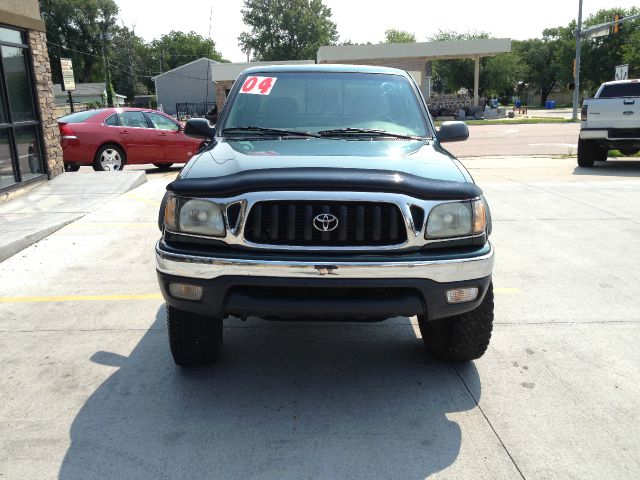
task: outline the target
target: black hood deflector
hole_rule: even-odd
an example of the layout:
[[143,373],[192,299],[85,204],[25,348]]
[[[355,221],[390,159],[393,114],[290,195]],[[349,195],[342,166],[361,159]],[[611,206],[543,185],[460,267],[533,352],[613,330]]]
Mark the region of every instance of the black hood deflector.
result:
[[265,191],[340,191],[385,192],[403,194],[426,200],[463,200],[475,198],[482,194],[482,190],[474,183],[436,180],[396,171],[344,168],[276,168],[249,170],[220,177],[185,179],[179,179],[172,182],[167,186],[167,190],[185,196],[230,197],[250,192]]

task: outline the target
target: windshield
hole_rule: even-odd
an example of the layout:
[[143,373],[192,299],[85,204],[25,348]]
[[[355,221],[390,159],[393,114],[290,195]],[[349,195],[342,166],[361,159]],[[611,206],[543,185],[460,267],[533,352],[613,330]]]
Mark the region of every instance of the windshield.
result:
[[640,97],[640,82],[628,82],[630,83],[613,84],[605,85],[598,96],[598,98],[606,98],[629,97]]
[[426,122],[420,110],[418,100],[408,80],[403,76],[388,74],[317,72],[280,72],[272,74],[262,73],[258,76],[249,76],[241,78],[242,85],[235,98],[221,131],[227,133],[242,127],[256,127],[314,133],[342,129],[375,129],[393,134],[425,137],[429,136]]
[[81,123],[95,115],[100,112],[98,110],[89,110],[85,111],[74,113],[64,116],[58,119],[58,122],[65,123]]

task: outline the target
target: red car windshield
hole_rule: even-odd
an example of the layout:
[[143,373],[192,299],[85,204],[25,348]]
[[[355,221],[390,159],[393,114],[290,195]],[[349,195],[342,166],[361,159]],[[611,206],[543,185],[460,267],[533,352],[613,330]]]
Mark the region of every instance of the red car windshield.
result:
[[88,110],[86,111],[78,112],[67,115],[62,117],[58,119],[58,122],[63,123],[81,123],[92,117],[100,112],[100,110]]

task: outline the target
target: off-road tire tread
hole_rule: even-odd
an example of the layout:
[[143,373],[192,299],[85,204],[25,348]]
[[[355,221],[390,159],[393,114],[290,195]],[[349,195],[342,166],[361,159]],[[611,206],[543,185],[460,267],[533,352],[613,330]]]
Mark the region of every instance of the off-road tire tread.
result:
[[[432,355],[440,360],[449,361],[469,361],[480,358],[486,351],[491,338],[494,314],[494,307],[493,288],[491,283],[483,300],[477,308],[469,312],[456,316],[429,322],[419,319],[420,329],[427,348]],[[429,339],[429,335],[436,335],[441,338]],[[433,348],[436,343],[437,347]]]
[[204,316],[184,311],[167,305],[167,324],[170,348],[175,364],[182,366],[191,366],[211,364],[217,361],[222,352],[222,327],[223,323],[221,319]]

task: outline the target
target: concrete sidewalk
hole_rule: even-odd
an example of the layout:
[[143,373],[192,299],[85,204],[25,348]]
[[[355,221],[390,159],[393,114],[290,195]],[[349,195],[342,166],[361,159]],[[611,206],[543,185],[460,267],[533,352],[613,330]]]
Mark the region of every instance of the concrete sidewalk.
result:
[[117,173],[107,172],[65,173],[19,197],[0,204],[0,263],[31,245],[45,238],[66,225],[97,209],[106,202],[147,182],[145,171],[126,171]]

